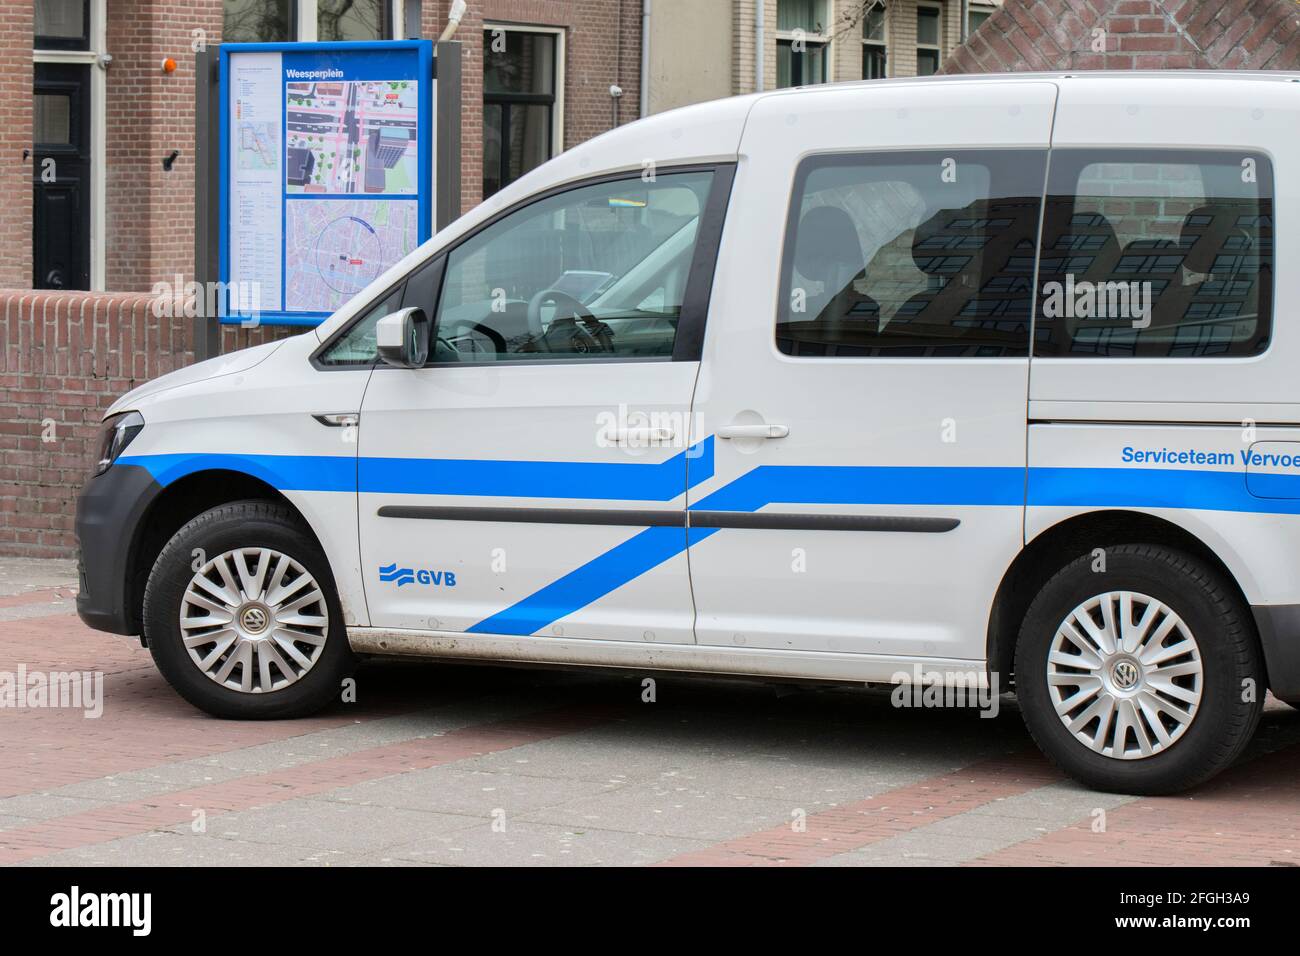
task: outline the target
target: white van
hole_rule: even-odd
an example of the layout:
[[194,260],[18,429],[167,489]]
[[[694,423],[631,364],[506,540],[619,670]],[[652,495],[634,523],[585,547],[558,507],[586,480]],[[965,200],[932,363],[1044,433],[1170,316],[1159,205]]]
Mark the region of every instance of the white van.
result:
[[458,219],[312,332],[197,364],[131,391],[107,411],[101,459],[78,504],[82,619],[101,630],[141,635],[168,681],[194,705],[226,718],[293,717],[327,704],[359,657],[374,655],[594,666],[844,682],[977,683],[1015,693],[1037,743],[1067,772],[1095,787],[1153,794],[1191,787],[1232,763],[1253,734],[1266,693],[1300,704],[1300,316],[1300,272],[1276,275],[1300,243],[1300,74],[1123,73],[881,81],[767,93],[699,105],[633,123],[566,152]]

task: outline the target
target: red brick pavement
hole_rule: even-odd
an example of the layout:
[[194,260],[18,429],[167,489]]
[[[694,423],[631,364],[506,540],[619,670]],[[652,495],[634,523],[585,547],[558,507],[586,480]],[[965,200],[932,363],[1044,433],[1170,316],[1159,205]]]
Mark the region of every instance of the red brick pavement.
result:
[[1142,799],[1108,812],[1104,832],[1093,833],[1091,816],[1069,827],[985,856],[967,865],[1220,866],[1265,865],[1300,865],[1300,747],[1294,746],[1243,763],[1188,795]]
[[0,622],[0,670],[15,671],[21,662],[29,672],[102,672],[104,676],[104,715],[89,720],[78,710],[40,709],[0,709],[0,797],[36,792],[110,775],[281,740],[416,709],[409,699],[330,711],[326,715],[294,721],[247,722],[215,720],[182,701],[157,672],[148,651],[133,639],[108,635],[88,629],[73,615],[60,614]]
[[805,832],[797,832],[788,823],[675,857],[659,865],[676,866],[793,866],[806,865],[875,843],[976,808],[993,801],[1031,791],[1063,779],[1035,752],[986,760],[957,771],[912,785],[894,789],[873,797],[809,815]]
[[0,865],[9,865],[69,849],[102,843],[189,821],[195,808],[210,814],[230,812],[284,802],[396,774],[425,769],[467,758],[493,753],[579,731],[611,719],[614,713],[595,709],[572,708],[463,728],[435,737],[415,739],[312,762],[289,769],[259,774],[70,815],[0,832]]

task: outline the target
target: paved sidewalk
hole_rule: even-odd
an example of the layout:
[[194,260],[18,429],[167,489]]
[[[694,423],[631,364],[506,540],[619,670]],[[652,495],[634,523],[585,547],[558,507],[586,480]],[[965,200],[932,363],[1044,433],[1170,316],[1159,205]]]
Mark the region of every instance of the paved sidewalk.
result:
[[659,678],[654,703],[643,703],[640,676],[425,664],[373,664],[358,673],[358,701],[302,721],[257,723],[214,720],[192,709],[168,688],[137,641],[89,631],[74,615],[75,569],[70,562],[0,560],[0,672],[98,671],[104,675],[102,717],[46,707],[0,710],[0,863],[12,865],[115,864],[453,865],[660,864],[666,865],[1205,864],[1300,865],[1300,713],[1271,700],[1248,758],[1207,787],[1178,798],[1144,799],[1092,793],[1064,780],[1036,753],[1011,703],[994,720],[958,711],[895,711],[884,694],[852,689],[795,690],[739,681]]

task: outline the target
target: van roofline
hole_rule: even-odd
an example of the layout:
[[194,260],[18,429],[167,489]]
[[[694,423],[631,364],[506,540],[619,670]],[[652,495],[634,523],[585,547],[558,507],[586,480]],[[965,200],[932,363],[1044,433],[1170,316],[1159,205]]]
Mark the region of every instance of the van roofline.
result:
[[1222,81],[1233,80],[1249,80],[1300,83],[1300,71],[1203,70],[1181,69],[1174,70],[1067,70],[1024,72],[938,74],[924,77],[901,77],[866,80],[851,80],[763,91],[750,96],[770,96],[813,92],[841,88],[872,88],[877,87],[988,81],[1011,82],[1034,82],[1066,80],[1086,80],[1153,79],[1165,82],[1188,79]]

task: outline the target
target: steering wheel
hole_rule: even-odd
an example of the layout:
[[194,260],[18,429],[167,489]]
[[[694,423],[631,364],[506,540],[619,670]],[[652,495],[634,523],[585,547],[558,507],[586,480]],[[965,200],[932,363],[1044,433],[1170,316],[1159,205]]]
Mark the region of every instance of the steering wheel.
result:
[[[613,352],[613,331],[602,322],[580,301],[570,294],[553,288],[540,291],[530,299],[527,309],[527,327],[536,340],[543,342],[550,351],[580,353],[604,351]],[[557,310],[549,328],[544,328],[541,315],[543,306],[548,303],[553,304]],[[567,335],[569,341],[560,344],[568,347],[555,348],[552,344],[552,339]]]

